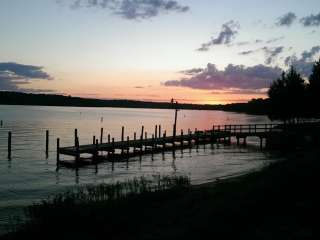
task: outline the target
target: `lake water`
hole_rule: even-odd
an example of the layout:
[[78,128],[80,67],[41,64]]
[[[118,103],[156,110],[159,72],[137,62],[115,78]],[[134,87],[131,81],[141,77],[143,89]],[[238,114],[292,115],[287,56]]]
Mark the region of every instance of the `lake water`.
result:
[[[190,177],[193,184],[204,183],[222,177],[240,174],[259,168],[277,158],[271,154],[259,151],[257,139],[248,139],[249,147],[241,148],[235,146],[211,145],[202,146],[198,149],[188,149],[151,155],[146,155],[141,158],[132,158],[129,162],[113,163],[104,162],[96,166],[90,166],[76,170],[61,168],[57,171],[56,164],[56,137],[60,138],[61,146],[71,146],[74,141],[73,137],[74,129],[78,127],[78,133],[81,144],[91,143],[93,135],[99,136],[101,126],[105,131],[104,136],[111,134],[116,140],[120,138],[121,126],[125,126],[125,135],[133,137],[134,132],[140,133],[142,124],[148,133],[153,133],[155,124],[161,124],[163,130],[167,130],[167,135],[171,135],[174,115],[174,110],[105,108],[46,107],[38,106],[12,106],[0,105],[0,118],[4,124],[0,131],[0,226],[5,226],[10,220],[14,212],[22,207],[44,198],[51,194],[62,191],[69,187],[85,184],[107,183],[129,179],[137,176],[168,175],[186,175]],[[213,124],[235,124],[264,123],[269,122],[268,117],[217,111],[200,111],[180,110],[178,114],[178,120],[177,129],[184,129],[185,133],[189,129],[211,129]],[[8,131],[12,131],[12,160],[7,160],[7,143]],[[45,154],[45,130],[50,130],[50,150],[48,159]]]

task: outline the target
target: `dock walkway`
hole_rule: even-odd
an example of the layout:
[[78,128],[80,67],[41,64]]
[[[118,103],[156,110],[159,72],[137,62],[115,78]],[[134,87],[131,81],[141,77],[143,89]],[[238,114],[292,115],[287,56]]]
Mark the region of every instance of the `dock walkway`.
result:
[[[122,127],[121,141],[116,141],[108,135],[108,141],[103,143],[103,128],[101,131],[100,142],[94,136],[92,144],[83,145],[79,145],[79,139],[77,133],[77,129],[75,129],[75,142],[74,146],[64,147],[60,147],[60,139],[57,139],[57,164],[69,167],[77,167],[85,165],[96,164],[103,161],[115,161],[126,160],[134,156],[184,148],[189,148],[193,146],[198,146],[199,144],[218,143],[230,144],[232,138],[236,138],[237,143],[239,146],[241,140],[245,146],[247,137],[258,137],[260,140],[260,147],[263,148],[263,143],[268,137],[282,132],[286,127],[286,125],[280,124],[248,124],[244,125],[223,125],[213,126],[212,129],[200,131],[196,129],[193,133],[190,129],[185,135],[182,129],[180,134],[175,136],[166,136],[166,131],[161,135],[161,127],[155,126],[155,132],[151,138],[147,138],[143,126],[139,140],[134,133],[134,139],[124,138],[124,127]],[[74,160],[61,160],[60,155],[74,156]],[[82,157],[83,154],[89,155],[91,157]]]

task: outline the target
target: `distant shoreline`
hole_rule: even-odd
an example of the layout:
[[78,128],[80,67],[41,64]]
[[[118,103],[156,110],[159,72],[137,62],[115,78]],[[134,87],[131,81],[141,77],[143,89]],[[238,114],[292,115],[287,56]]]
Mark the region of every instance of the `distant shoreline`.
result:
[[[0,105],[44,106],[69,107],[99,107],[122,108],[133,108],[156,109],[174,109],[175,106],[171,103],[167,102],[155,102],[132,100],[108,100],[85,98],[48,94],[37,94],[14,92],[0,91]],[[267,115],[268,111],[268,100],[262,99],[254,99],[246,103],[238,103],[213,105],[205,104],[194,104],[182,103],[178,105],[178,109],[189,110],[212,110],[234,112],[244,113],[258,115]]]

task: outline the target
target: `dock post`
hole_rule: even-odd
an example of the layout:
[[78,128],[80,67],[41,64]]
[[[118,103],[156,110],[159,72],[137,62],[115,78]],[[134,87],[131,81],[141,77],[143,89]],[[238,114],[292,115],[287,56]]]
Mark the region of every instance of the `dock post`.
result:
[[127,142],[126,147],[127,155],[129,156],[130,147],[129,142],[130,140],[128,135],[127,138]]
[[161,125],[159,125],[159,129],[157,130],[159,130],[158,135],[160,139],[161,137]]
[[[140,154],[142,154],[143,148],[143,131],[142,133],[140,137]],[[143,130],[143,128],[141,129]]]
[[123,155],[124,151],[124,146],[123,148],[124,140],[124,126],[122,126],[121,137],[121,155]]
[[48,158],[49,150],[49,130],[46,130],[46,158]]
[[116,139],[112,138],[112,155],[114,158],[115,150],[115,140]]
[[199,136],[198,135],[199,133],[197,128],[195,128],[195,143],[198,149],[199,141]]
[[74,146],[76,146],[76,142],[78,135],[78,130],[76,129],[74,129]]
[[110,154],[110,144],[111,140],[110,142],[111,138],[109,137],[111,137],[109,133],[107,138],[108,138],[109,149],[108,147],[108,157]]
[[95,135],[94,137],[93,135],[93,145],[95,145],[96,139]]
[[79,139],[77,136],[76,141],[75,147],[76,149],[76,156],[75,159],[77,165],[78,163],[80,158],[79,143]]
[[[176,134],[176,130],[174,130],[173,133],[172,144],[173,148],[175,148],[175,144]],[[175,129],[175,126],[174,127]]]
[[198,139],[197,140],[198,132],[197,128],[196,127],[194,131],[195,137],[195,142],[197,145],[197,141]]
[[183,147],[184,141],[183,142],[184,138],[183,140],[184,134],[183,129],[181,129],[181,137],[180,141],[181,143],[181,147]]
[[155,131],[154,135],[155,139],[157,139],[158,127],[158,125],[155,126]]
[[215,129],[215,125],[213,125],[212,127],[211,138],[212,143],[214,140]]
[[101,127],[100,136],[100,144],[104,143],[103,142],[103,133],[104,129],[102,128]]
[[191,149],[191,147],[192,143],[191,145],[192,139],[192,131],[191,133],[190,129],[188,129],[188,133],[189,135],[188,140],[188,144]]
[[152,134],[152,151],[151,149],[152,153],[153,154],[155,142],[155,136],[156,135]]
[[141,137],[139,138],[143,139],[144,130],[144,126],[142,126],[141,131]]
[[163,144],[162,149],[164,151],[165,151],[166,145],[166,133],[163,133],[162,146]]
[[134,132],[134,144],[133,151],[135,154],[136,150],[136,132]]
[[60,140],[61,139],[57,138],[57,142],[56,146],[57,144],[56,148],[57,146],[56,153],[56,161],[57,167],[59,165],[60,161]]
[[11,150],[12,138],[12,134],[10,130],[8,133],[8,159],[11,160]]
[[93,159],[95,162],[97,160],[98,152],[98,142],[99,144],[98,139],[96,139],[96,141],[94,145],[95,145]]
[[145,141],[147,138],[147,132],[145,132]]
[[3,125],[3,120],[1,120],[0,122],[0,126],[2,129]]

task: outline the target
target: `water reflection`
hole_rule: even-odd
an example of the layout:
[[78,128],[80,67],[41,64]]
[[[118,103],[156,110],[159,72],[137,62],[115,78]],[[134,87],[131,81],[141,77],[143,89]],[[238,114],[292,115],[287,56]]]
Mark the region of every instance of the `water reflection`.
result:
[[[79,184],[86,184],[121,181],[137,176],[160,174],[166,175],[183,174],[190,176],[193,183],[202,183],[225,175],[237,173],[260,167],[274,157],[251,148],[240,148],[220,144],[196,146],[192,148],[163,152],[142,156],[138,156],[123,162],[105,162],[94,166],[90,166],[76,170],[56,167],[56,137],[61,138],[61,146],[74,145],[74,129],[77,128],[80,144],[92,143],[92,136],[100,136],[100,128],[104,127],[104,137],[103,141],[107,141],[108,134],[117,141],[121,136],[121,126],[125,126],[125,135],[133,139],[134,132],[140,133],[142,124],[149,135],[154,132],[154,125],[161,124],[162,133],[166,130],[168,136],[172,134],[173,112],[169,110],[132,109],[90,108],[47,107],[25,106],[0,106],[1,117],[5,124],[0,130],[0,208],[4,207],[30,204],[48,195]],[[179,112],[177,129],[183,129],[185,133],[190,129],[211,129],[213,124],[252,123],[267,122],[266,117],[215,111],[183,111]],[[7,161],[7,139],[8,131],[12,131],[12,161]],[[45,150],[45,143],[46,130],[49,130],[49,151],[47,156]],[[248,140],[249,145],[259,146],[257,142]]]

